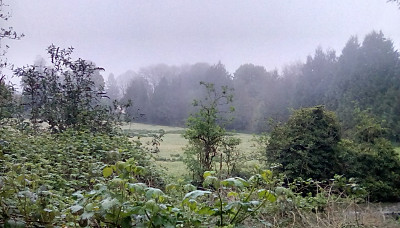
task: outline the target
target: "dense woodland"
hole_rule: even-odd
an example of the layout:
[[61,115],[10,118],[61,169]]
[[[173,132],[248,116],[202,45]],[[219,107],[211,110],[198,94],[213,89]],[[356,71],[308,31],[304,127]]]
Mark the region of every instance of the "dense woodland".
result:
[[390,136],[392,140],[399,141],[400,95],[400,59],[398,51],[394,47],[393,42],[382,33],[373,31],[361,41],[356,37],[351,37],[345,45],[340,54],[333,50],[324,50],[320,47],[316,49],[313,56],[308,56],[305,63],[300,62],[285,66],[280,72],[276,70],[268,70],[261,66],[256,66],[250,63],[242,65],[232,74],[227,71],[222,63],[211,65],[204,63],[181,66],[156,65],[143,68],[137,72],[129,71],[117,77],[110,75],[106,81],[105,89],[111,98],[125,101],[132,100],[133,106],[126,111],[139,122],[165,125],[174,125],[183,126],[187,117],[194,111],[191,105],[193,99],[204,96],[202,88],[198,85],[200,81],[213,83],[218,87],[225,85],[234,89],[234,101],[232,105],[235,107],[234,119],[229,128],[239,131],[257,133],[268,130],[268,122],[271,118],[276,121],[286,121],[293,109],[321,105],[326,105],[327,109],[335,111],[346,130],[354,126],[353,113],[354,108],[366,110],[377,118],[386,127],[390,129]]

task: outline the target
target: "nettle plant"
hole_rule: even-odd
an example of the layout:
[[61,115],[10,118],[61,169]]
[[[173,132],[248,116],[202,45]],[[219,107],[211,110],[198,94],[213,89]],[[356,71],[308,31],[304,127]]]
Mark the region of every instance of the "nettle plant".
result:
[[[266,170],[259,174],[255,175],[246,180],[239,177],[234,177],[222,180],[217,178],[214,171],[208,171],[204,173],[204,179],[203,186],[207,190],[198,190],[192,191],[186,194],[182,201],[182,206],[190,213],[193,223],[197,225],[203,225],[232,226],[241,224],[247,219],[252,216],[256,216],[266,203],[274,203],[276,200],[276,195],[272,189],[275,184],[272,175],[272,171]],[[269,188],[264,188],[268,186]]]
[[[163,182],[160,171],[152,164],[146,148],[139,142],[120,135],[97,134],[88,132],[78,132],[70,129],[58,134],[43,133],[33,135],[8,128],[0,128],[0,162],[1,166],[0,173],[0,225],[13,226],[19,224],[23,227],[42,226],[60,226],[69,221],[74,221],[73,213],[69,208],[74,203],[77,196],[71,194],[75,192],[96,190],[98,186],[108,182],[110,178],[104,178],[102,173],[107,174],[107,169],[103,172],[104,167],[108,167],[121,160],[135,159],[136,171],[135,179],[150,186],[162,186]],[[146,167],[143,172],[139,172],[140,167]]]
[[148,227],[183,227],[216,226],[232,227],[244,223],[248,218],[256,216],[267,203],[274,203],[277,199],[275,191],[279,180],[273,176],[271,171],[266,170],[246,180],[238,177],[221,180],[214,176],[215,171],[208,171],[204,173],[204,189],[199,190],[191,184],[179,183],[168,184],[164,191],[147,185],[138,181],[137,176],[146,172],[146,168],[137,165],[134,159],[130,159],[125,162],[120,161],[103,169],[103,176],[107,182],[95,186],[94,191],[79,191],[73,194],[76,201],[70,208],[69,226],[89,226],[100,227],[104,226],[121,227],[143,226]]
[[173,226],[178,223],[178,215],[179,210],[169,203],[170,199],[161,189],[151,187],[144,183],[138,182],[138,177],[148,171],[143,167],[138,165],[134,159],[130,159],[125,162],[120,161],[103,169],[103,176],[107,182],[96,185],[94,189],[88,192],[80,191],[73,194],[76,200],[75,205],[70,207],[71,214],[70,221],[70,225],[77,223],[82,226],[88,226],[101,227],[106,226],[119,227],[145,226],[150,227]]

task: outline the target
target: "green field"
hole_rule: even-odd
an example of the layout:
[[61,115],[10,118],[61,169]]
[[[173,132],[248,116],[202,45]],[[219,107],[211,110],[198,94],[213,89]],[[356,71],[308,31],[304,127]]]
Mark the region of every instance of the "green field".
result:
[[[153,125],[137,123],[130,123],[122,126],[122,130],[127,133],[133,135],[141,135],[140,140],[144,143],[149,142],[152,138],[150,135],[158,132],[162,129],[165,133],[159,148],[160,152],[154,155],[157,163],[161,167],[166,169],[168,174],[176,178],[183,177],[181,176],[188,173],[184,164],[179,158],[183,155],[183,149],[187,144],[187,140],[182,137],[182,133],[184,132],[185,128],[156,125]],[[254,136],[250,134],[238,133],[231,133],[236,137],[241,138],[241,143],[237,148],[248,156],[248,159],[242,164],[244,167],[254,165],[255,161],[251,155],[254,148],[252,140]]]
[[[187,144],[187,140],[181,136],[185,129],[180,127],[175,127],[156,125],[137,123],[130,123],[122,126],[122,129],[126,132],[135,135],[141,135],[140,140],[144,143],[146,143],[152,139],[150,135],[159,132],[161,129],[165,131],[165,135],[163,137],[159,148],[160,152],[154,155],[157,164],[161,167],[166,169],[168,174],[174,178],[182,178],[186,174],[188,174],[184,163],[179,159],[183,154],[183,149]],[[247,157],[246,161],[241,165],[248,168],[258,163],[252,155],[255,149],[253,139],[255,135],[240,133],[233,133],[233,135],[241,139],[241,143],[237,148],[244,153]],[[400,147],[396,147],[395,150],[400,155]]]

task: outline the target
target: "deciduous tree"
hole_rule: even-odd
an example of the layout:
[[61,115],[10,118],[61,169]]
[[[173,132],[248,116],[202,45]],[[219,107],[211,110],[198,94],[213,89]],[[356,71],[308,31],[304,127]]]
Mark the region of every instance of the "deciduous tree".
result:
[[105,94],[101,86],[96,85],[93,76],[98,75],[98,71],[102,69],[90,62],[82,59],[72,60],[72,56],[73,48],[64,49],[51,45],[47,50],[51,60],[51,66],[47,67],[33,65],[20,68],[15,70],[16,75],[21,77],[24,86],[23,91],[24,100],[30,113],[30,119],[34,125],[43,122],[47,123],[53,132],[63,131],[68,128],[80,129],[85,128],[98,131],[110,131],[113,126],[115,119],[114,112],[108,107],[103,106],[100,101]]
[[221,91],[214,87],[214,84],[210,83],[200,82],[206,89],[206,97],[201,100],[194,100],[194,106],[199,107],[199,110],[187,119],[187,129],[183,135],[188,140],[189,144],[185,150],[185,162],[188,168],[193,173],[195,180],[202,180],[204,171],[210,171],[217,168],[214,166],[215,158],[220,158],[220,165],[219,170],[221,171],[222,167],[223,153],[220,148],[226,140],[227,135],[224,127],[228,119],[222,114],[220,109],[221,105],[231,104],[233,96],[230,89],[226,86],[221,87]]

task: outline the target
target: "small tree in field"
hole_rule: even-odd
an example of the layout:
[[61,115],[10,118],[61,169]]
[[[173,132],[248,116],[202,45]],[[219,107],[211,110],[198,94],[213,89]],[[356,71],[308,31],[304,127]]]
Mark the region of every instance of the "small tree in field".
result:
[[[189,141],[189,145],[185,149],[185,157],[184,161],[196,180],[203,180],[203,172],[215,169],[214,163],[217,156],[220,160],[220,170],[222,169],[223,151],[220,147],[225,146],[226,148],[226,143],[231,142],[237,144],[240,142],[236,140],[227,141],[226,129],[224,127],[229,120],[223,117],[222,112],[234,112],[232,107],[226,108],[232,101],[233,96],[230,89],[224,85],[219,92],[212,83],[200,82],[207,90],[206,97],[202,100],[194,100],[193,105],[199,108],[198,112],[188,118],[187,123],[187,130],[182,136]],[[226,111],[220,109],[225,107]]]

